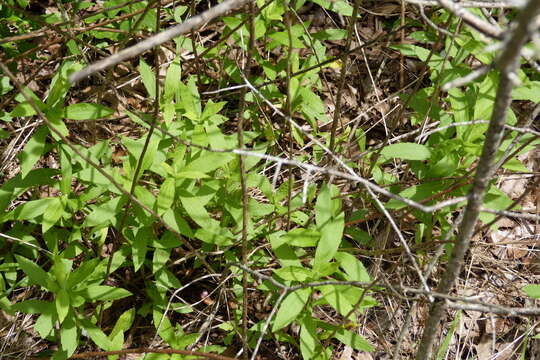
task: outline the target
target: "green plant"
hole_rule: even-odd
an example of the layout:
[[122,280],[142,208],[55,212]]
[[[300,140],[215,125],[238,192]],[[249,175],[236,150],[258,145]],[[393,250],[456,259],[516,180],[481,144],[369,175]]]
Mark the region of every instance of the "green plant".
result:
[[[84,86],[70,86],[68,77],[84,67],[83,47],[101,55],[111,44],[123,48],[133,35],[159,31],[159,22],[182,22],[198,5],[163,8],[161,3],[105,1],[103,11],[87,11],[92,3],[68,1],[52,14],[25,19],[21,14],[26,2],[7,2],[0,10],[17,34],[2,24],[1,35],[17,36],[37,29],[64,36],[66,58],[59,63],[45,89],[23,83],[5,70],[0,82],[0,95],[13,96],[0,111],[1,121],[8,123],[34,118],[33,131],[18,156],[20,172],[0,186],[0,270],[0,309],[37,315],[34,328],[41,338],[59,346],[52,357],[66,360],[82,347],[120,351],[146,322],[154,335],[148,346],[156,346],[158,336],[171,349],[185,353],[151,354],[148,359],[185,358],[193,348],[218,353],[241,347],[256,354],[262,341],[276,341],[297,350],[304,359],[330,359],[341,345],[365,352],[375,351],[377,343],[359,331],[362,317],[380,306],[383,290],[377,261],[356,256],[357,248],[375,255],[385,254],[388,234],[412,218],[406,240],[399,230],[399,248],[417,247],[416,257],[404,251],[422,281],[420,269],[430,261],[429,245],[443,241],[450,259],[456,214],[464,205],[482,148],[499,81],[496,71],[488,71],[463,87],[445,89],[445,85],[470,73],[472,59],[487,67],[495,60],[495,52],[486,50],[481,36],[441,10],[431,14],[434,21],[456,35],[445,40],[427,26],[409,35],[415,44],[392,44],[392,49],[426,64],[413,92],[400,98],[411,114],[403,128],[423,131],[403,135],[398,143],[389,138],[372,147],[374,136],[367,127],[342,120],[358,110],[337,106],[332,115],[327,104],[335,104],[328,81],[344,63],[352,36],[344,26],[316,26],[300,12],[304,6],[327,11],[337,18],[352,16],[355,8],[345,1],[257,1],[251,10],[223,17],[223,30],[212,29],[212,45],[195,39],[195,33],[178,36],[161,50],[126,64],[140,84],[123,91],[116,78],[124,75],[121,67],[88,82],[103,87],[94,97],[85,95]],[[516,157],[534,148],[539,142],[510,109],[506,136],[496,156],[503,169],[514,172],[529,171]],[[524,68],[516,74],[521,82],[512,95],[515,101],[540,102],[538,75]],[[491,180],[483,207],[495,211],[520,208]],[[217,322],[219,340],[201,345],[210,325],[192,326],[201,316]],[[9,57],[21,56],[36,44],[12,41],[1,44]],[[118,126],[111,136],[99,136],[94,124],[104,122]],[[497,229],[496,214],[485,211],[479,216],[483,224]],[[458,317],[439,350],[438,358],[448,352]],[[273,309],[262,316],[253,314],[258,300]],[[120,97],[134,92],[138,101],[110,100],[109,94]],[[241,137],[236,133],[239,117],[247,123]],[[198,300],[184,299],[190,291],[203,293]],[[384,22],[387,34],[397,31],[392,21]],[[120,119],[129,124],[129,130],[120,134]],[[44,167],[45,157],[54,158],[55,166]],[[433,211],[428,210],[446,200],[454,201]],[[368,190],[357,191],[353,186],[368,183]],[[23,300],[17,300],[14,293],[28,291]],[[0,140],[11,133],[0,128]],[[244,86],[239,97],[234,86]],[[388,230],[386,238],[373,235]],[[85,143],[77,140],[91,132]],[[524,291],[534,295],[533,286]],[[362,156],[348,156],[357,150]]]

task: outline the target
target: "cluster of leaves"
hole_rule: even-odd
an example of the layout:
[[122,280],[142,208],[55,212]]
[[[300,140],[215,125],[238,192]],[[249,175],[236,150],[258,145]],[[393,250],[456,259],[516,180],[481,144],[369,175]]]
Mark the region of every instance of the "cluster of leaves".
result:
[[[160,122],[150,139],[123,137],[113,140],[100,140],[90,147],[65,143],[46,123],[38,127],[20,154],[20,173],[0,186],[0,222],[4,233],[13,239],[0,264],[0,306],[4,311],[38,314],[35,329],[42,338],[58,343],[55,359],[64,359],[72,355],[87,336],[102,350],[120,350],[136,317],[150,318],[162,340],[175,349],[185,349],[199,339],[199,333],[185,334],[180,322],[174,327],[167,310],[180,314],[195,311],[189,304],[171,302],[170,295],[185,284],[179,276],[178,249],[195,243],[200,256],[187,266],[203,270],[207,258],[215,271],[235,274],[230,285],[238,303],[242,303],[241,271],[230,264],[240,262],[239,245],[243,215],[239,157],[226,149],[238,148],[237,134],[228,134],[226,124],[236,120],[230,103],[202,98],[198,86],[216,83],[206,74],[182,74],[183,61],[179,55],[169,65],[158,95],[154,70],[141,57],[138,69],[148,97],[159,102]],[[361,260],[341,249],[358,244],[373,246],[371,236],[359,229],[345,229],[345,213],[338,186],[331,184],[308,184],[305,199],[302,192],[289,198],[288,180],[274,190],[258,157],[245,157],[246,182],[250,192],[260,194],[249,199],[248,239],[251,247],[250,267],[265,267],[275,258],[279,264],[272,276],[286,286],[321,280],[343,280],[369,283],[371,279]],[[321,97],[320,69],[313,66],[328,59],[326,40],[343,40],[348,32],[338,28],[310,33],[310,22],[297,23],[288,31],[283,24],[285,1],[256,2],[263,9],[255,19],[255,40],[263,51],[254,53],[254,61],[262,73],[250,79],[267,100],[284,105],[288,97],[278,85],[286,76],[287,58],[263,57],[277,48],[290,53],[291,70],[302,74],[289,79],[292,111],[303,116],[318,137],[328,140],[329,134],[316,130],[329,120]],[[468,176],[480,153],[486,124],[450,128],[429,136],[425,144],[403,143],[385,146],[376,158],[350,166],[368,171],[375,182],[406,198],[419,201],[466,194],[467,184],[445,193],[460,178]],[[268,336],[298,347],[304,359],[330,359],[333,349],[331,338],[360,351],[372,351],[375,347],[353,330],[361,313],[378,304],[372,293],[356,286],[326,285],[302,288],[287,295],[279,305]],[[428,63],[432,85],[417,91],[409,106],[415,111],[410,124],[417,127],[428,117],[442,126],[489,118],[497,83],[497,73],[490,73],[464,89],[452,89],[442,104],[437,97],[439,85],[470,72],[466,59],[474,58],[487,65],[494,60],[474,31],[462,30],[455,42],[449,39],[440,53],[429,53],[435,34],[428,30],[411,34],[421,45],[395,45],[403,54]],[[36,116],[35,106],[27,101],[28,96],[64,138],[71,134],[67,123],[109,118],[115,110],[96,103],[71,103],[68,75],[84,67],[79,61],[67,60],[58,69],[43,100],[28,88],[14,98],[18,104],[1,116],[3,121]],[[272,123],[259,116],[258,97],[250,92],[246,112],[253,126],[244,136],[250,148],[260,153],[271,153],[282,136]],[[76,35],[101,49],[112,42],[125,41],[122,31],[155,30],[156,11],[151,8],[141,16],[110,24],[112,31],[92,30]],[[451,216],[459,204],[432,215],[412,210],[418,220],[416,242],[430,241],[435,226],[449,232]],[[206,52],[208,61],[219,57],[224,87],[244,82],[236,60],[222,55],[228,50],[225,44]],[[540,101],[539,81],[520,71],[521,85],[514,94],[516,100]],[[207,351],[223,352],[240,328],[241,311],[239,307],[220,327],[227,334],[222,345],[206,346]],[[103,315],[120,299],[140,297],[121,312],[108,335],[100,326]],[[143,9],[149,4],[142,1],[84,18],[88,25]],[[402,189],[395,174],[386,171],[392,161],[406,161],[418,184]],[[504,210],[512,201],[493,185],[489,189],[485,207]],[[47,293],[43,298],[13,302],[13,293],[34,284]],[[315,4],[343,16],[350,16],[353,8],[344,1],[316,0]],[[136,283],[114,286],[107,280],[116,272],[129,272],[142,279]],[[139,127],[150,130],[152,115],[133,110],[125,113]],[[177,52],[208,50],[184,36],[175,39]],[[316,313],[320,307],[330,307],[344,320],[341,325],[319,319]],[[235,44],[246,52],[249,28],[245,24],[232,34]],[[225,36],[248,18],[241,14],[224,18]],[[276,303],[280,289],[266,280],[257,288]],[[53,154],[59,161],[59,169],[35,167],[44,154]],[[253,349],[266,321],[257,321],[249,329],[249,344]],[[26,21],[7,7],[0,8],[19,29],[27,31]],[[163,10],[178,23],[186,16],[186,6]],[[300,160],[313,159],[316,163],[324,156],[321,148],[315,146]],[[15,91],[8,77],[1,78],[0,96]],[[508,170],[523,171],[525,167],[514,157],[503,165]],[[127,194],[133,186],[133,195],[159,219],[131,202]],[[66,43],[69,56],[82,54],[75,40]],[[119,166],[113,159],[113,146],[126,149]],[[394,199],[385,203],[386,209],[401,210],[407,205]],[[366,134],[361,129],[357,130],[359,150],[366,151]],[[299,340],[291,336],[285,329],[294,322],[300,327]],[[291,135],[299,146],[305,145],[304,135],[293,127]],[[350,129],[337,137],[337,154],[345,143]],[[9,43],[1,45],[16,55],[26,50]],[[63,21],[57,13],[41,19],[49,24]],[[510,133],[501,150],[501,156],[518,134]],[[93,5],[89,2],[73,2],[77,12]],[[290,217],[291,229],[286,231],[277,219]],[[270,252],[255,247],[261,239],[269,243]],[[295,49],[310,49],[304,57],[288,48],[291,42]],[[104,1],[104,8],[119,5],[121,1]],[[48,188],[55,196],[43,197],[42,188]],[[482,221],[488,223],[494,215],[483,213]],[[441,12],[437,21],[446,22],[448,14]],[[516,116],[510,113],[509,124],[516,124]],[[363,208],[352,216],[366,216]],[[365,194],[352,194],[369,202]],[[297,0],[297,11],[305,2]],[[7,246],[7,241],[0,237],[0,244]],[[530,141],[526,135],[519,142]],[[112,242],[112,252],[105,251]],[[453,21],[450,32],[458,25]],[[168,358],[162,354],[152,358]],[[535,144],[529,143],[522,152]]]

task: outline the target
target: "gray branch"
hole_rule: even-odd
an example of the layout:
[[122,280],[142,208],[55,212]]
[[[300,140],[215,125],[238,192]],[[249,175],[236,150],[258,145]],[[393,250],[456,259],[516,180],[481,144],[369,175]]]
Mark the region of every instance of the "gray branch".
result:
[[253,0],[225,0],[225,1],[199,14],[188,19],[184,22],[168,29],[134,45],[106,58],[96,62],[77,72],[70,76],[69,81],[73,84],[97,72],[105,69],[126,60],[134,57],[150,49],[174,38],[178,36],[199,28],[214,19],[232,10],[239,8]]
[[[505,43],[501,54],[495,64],[500,73],[500,79],[490,123],[486,136],[483,149],[471,191],[468,196],[469,200],[465,209],[463,220],[460,225],[455,245],[445,273],[444,273],[437,289],[439,293],[448,294],[453,287],[459,275],[464,261],[465,255],[468,250],[478,217],[483,205],[485,193],[496,168],[495,164],[496,154],[504,134],[505,122],[511,101],[511,94],[517,78],[516,74],[519,64],[521,49],[525,44],[527,39],[534,30],[534,21],[536,16],[540,11],[540,0],[529,0],[521,12],[517,16],[513,30]],[[439,299],[432,304],[416,357],[417,360],[431,359],[438,326],[447,308],[447,302]],[[438,0],[442,3],[446,1]]]

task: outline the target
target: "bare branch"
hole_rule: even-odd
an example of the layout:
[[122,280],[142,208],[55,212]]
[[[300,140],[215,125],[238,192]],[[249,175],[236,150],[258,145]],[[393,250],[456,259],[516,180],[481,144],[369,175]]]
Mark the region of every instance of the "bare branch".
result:
[[77,72],[70,76],[69,81],[73,84],[97,72],[136,56],[154,47],[172,39],[178,36],[199,28],[210,21],[232,10],[239,8],[253,0],[225,0],[225,1],[199,14],[188,19],[184,22],[166,30],[119,52],[109,57],[96,62]]
[[[512,88],[515,84],[516,77],[515,73],[519,65],[521,49],[534,29],[532,25],[536,16],[540,11],[540,1],[530,0],[522,11],[517,16],[514,28],[505,44],[503,51],[497,61],[497,67],[501,73],[492,115],[475,177],[463,218],[459,228],[456,244],[446,270],[436,291],[440,293],[449,293],[453,287],[460,273],[465,255],[469,248],[470,243],[479,214],[481,210],[487,188],[496,168],[495,163],[496,155],[503,137],[507,114],[511,101]],[[416,360],[431,359],[438,326],[448,303],[444,301],[435,301],[431,307],[429,317],[425,326],[423,336],[416,355]],[[449,3],[449,0],[438,0],[442,3]]]

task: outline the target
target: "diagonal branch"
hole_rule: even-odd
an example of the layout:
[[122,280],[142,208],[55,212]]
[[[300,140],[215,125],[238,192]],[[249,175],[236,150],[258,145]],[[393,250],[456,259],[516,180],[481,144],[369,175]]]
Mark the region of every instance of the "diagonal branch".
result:
[[239,8],[253,0],[225,0],[225,1],[199,14],[188,19],[184,22],[166,30],[119,52],[109,57],[96,62],[70,76],[69,81],[75,83],[99,71],[115,65],[130,58],[134,57],[152,48],[181,35],[196,29],[202,26],[212,20],[232,10]]

